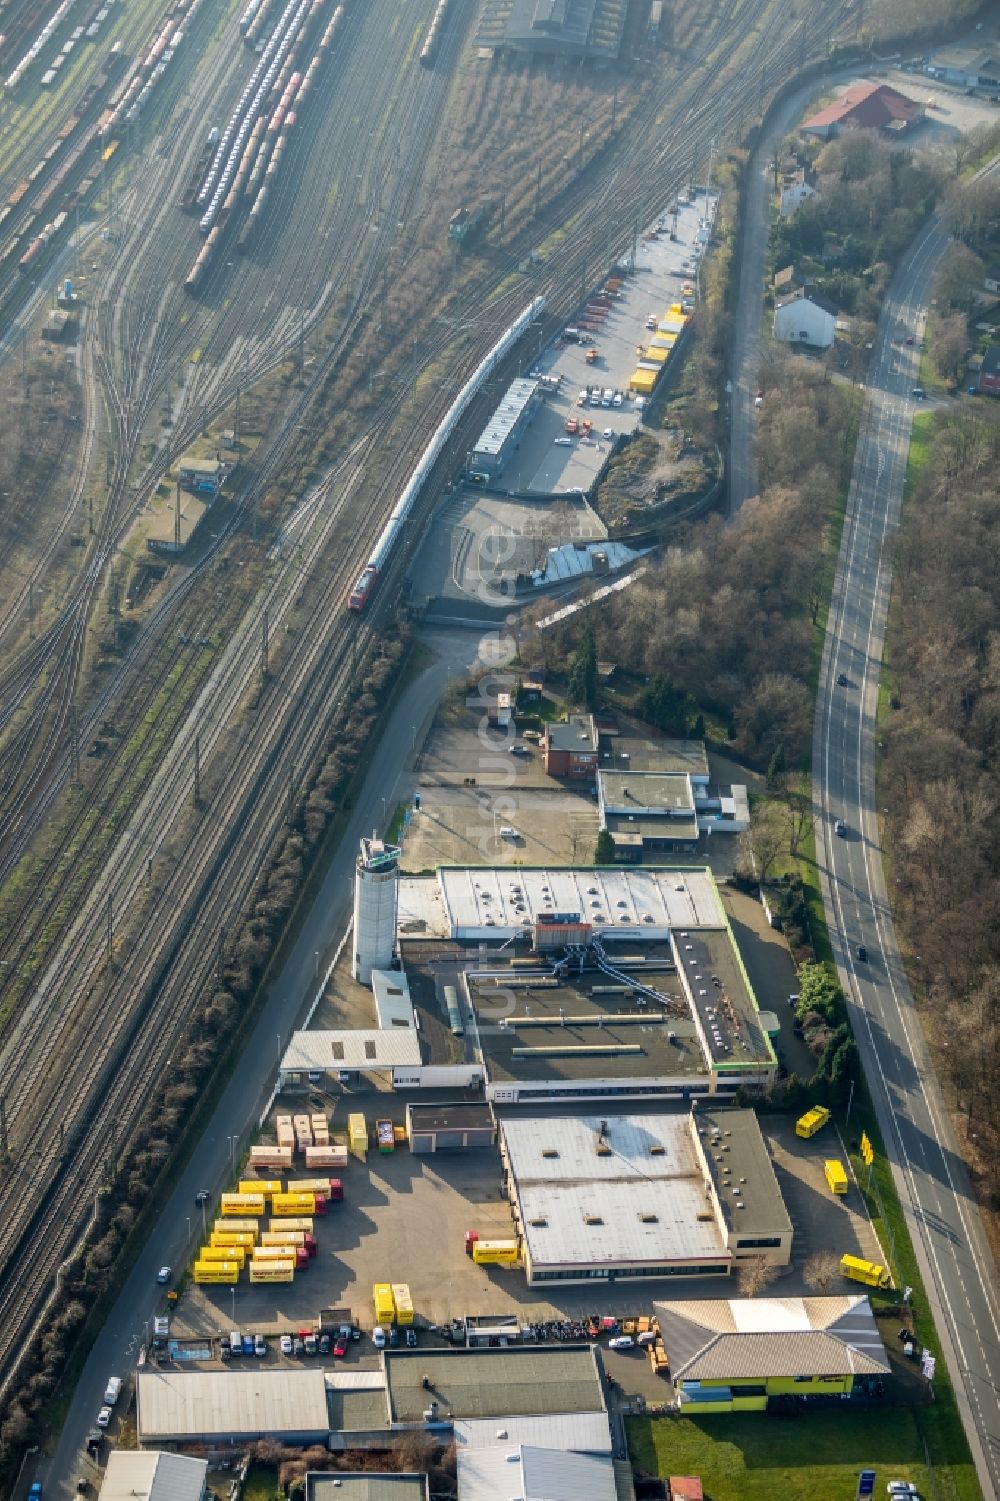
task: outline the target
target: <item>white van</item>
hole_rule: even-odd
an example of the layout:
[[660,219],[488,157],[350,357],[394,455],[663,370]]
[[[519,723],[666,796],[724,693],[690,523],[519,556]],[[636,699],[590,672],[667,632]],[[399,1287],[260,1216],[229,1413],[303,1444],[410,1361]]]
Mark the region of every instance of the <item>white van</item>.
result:
[[614,391],[610,388],[604,390],[601,400],[601,405],[606,408],[612,405]]
[[230,1332],[229,1337],[229,1346],[231,1354],[236,1355],[241,1355],[243,1350],[242,1334],[235,1330]]
[[108,1381],[104,1395],[104,1403],[109,1406],[114,1406],[118,1400],[122,1387],[122,1379],[116,1376],[112,1376]]
[[499,829],[500,838],[510,841],[517,841],[520,837],[516,828],[509,825],[501,825]]

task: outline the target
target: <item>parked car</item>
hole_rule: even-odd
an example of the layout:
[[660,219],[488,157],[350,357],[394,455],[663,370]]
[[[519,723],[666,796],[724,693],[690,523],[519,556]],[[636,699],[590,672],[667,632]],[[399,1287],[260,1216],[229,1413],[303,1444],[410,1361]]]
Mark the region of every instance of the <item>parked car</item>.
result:
[[293,1342],[293,1352],[295,1356],[301,1357],[305,1355],[305,1343],[301,1336],[295,1335]]
[[89,1434],[86,1443],[86,1448],[88,1455],[94,1459],[98,1459],[104,1442],[105,1436],[99,1429],[94,1429]]
[[40,1501],[43,1493],[42,1483],[39,1481],[35,1481],[30,1485],[29,1496],[29,1501]]
[[388,1342],[391,1348],[397,1346],[399,1338],[398,1331],[395,1325],[390,1325],[388,1329]]
[[267,1355],[268,1351],[267,1343],[263,1335],[257,1334],[254,1340],[254,1352],[257,1357],[263,1357]]
[[156,1280],[159,1285],[165,1285],[170,1281],[171,1275],[171,1269],[169,1265],[163,1265],[159,1270],[157,1274]]
[[76,1486],[76,1490],[77,1494],[86,1494],[89,1489],[89,1480],[84,1476],[77,1477]]
[[229,1333],[229,1347],[231,1355],[238,1355],[242,1354],[243,1348],[243,1340],[239,1331],[234,1330]]
[[343,1338],[338,1338],[333,1347],[332,1353],[335,1358],[344,1358],[346,1354],[347,1345]]
[[615,1350],[627,1350],[633,1347],[635,1342],[633,1337],[629,1335],[622,1335],[609,1339],[608,1348]]
[[561,436],[554,439],[555,446],[572,446],[572,441],[571,437]]
[[417,1340],[416,1331],[412,1328],[407,1328],[405,1338],[407,1347],[415,1347],[417,1344]]
[[385,1348],[386,1344],[386,1334],[385,1329],[381,1326],[376,1325],[373,1329],[372,1334],[373,1342],[376,1348],[381,1349]]
[[291,1355],[293,1352],[293,1341],[291,1335],[287,1334],[280,1335],[279,1347],[282,1355]]
[[249,1333],[244,1333],[242,1337],[242,1354],[253,1356],[255,1347],[253,1334]]
[[520,757],[526,757],[530,755],[530,751],[525,746],[517,745],[513,745],[509,747],[509,754]]
[[318,1354],[318,1344],[316,1336],[311,1333],[304,1338],[304,1344],[305,1354],[310,1356]]
[[918,385],[917,387],[912,388],[911,394],[914,399],[919,400],[924,400],[926,397],[926,390]]
[[109,1426],[112,1415],[112,1409],[106,1405],[101,1407],[96,1420],[98,1427],[105,1429]]
[[910,1497],[918,1497],[919,1493],[916,1485],[908,1482],[896,1480],[897,1481],[890,1481],[887,1486],[887,1494],[891,1497],[905,1498]]
[[322,1332],[318,1338],[318,1351],[320,1355],[325,1355],[330,1353],[331,1349],[331,1339],[330,1334],[326,1332]]

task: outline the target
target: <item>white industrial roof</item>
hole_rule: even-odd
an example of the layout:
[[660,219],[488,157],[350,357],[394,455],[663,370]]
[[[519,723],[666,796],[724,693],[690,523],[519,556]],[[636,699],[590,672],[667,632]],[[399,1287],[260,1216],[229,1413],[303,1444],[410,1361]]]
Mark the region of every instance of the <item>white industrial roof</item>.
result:
[[100,1489],[100,1501],[134,1501],[139,1496],[145,1501],[200,1501],[205,1489],[208,1466],[207,1461],[159,1451],[134,1451],[114,1449],[109,1454],[103,1482]]
[[460,1501],[582,1501],[617,1501],[613,1465],[610,1455],[577,1454],[545,1447],[521,1446],[516,1449],[464,1449],[458,1453],[458,1490]]
[[281,1063],[281,1071],[287,1073],[312,1071],[369,1070],[421,1064],[419,1036],[415,1030],[407,1028],[395,1028],[390,1030],[368,1029],[327,1031],[310,1030],[293,1033]]
[[527,378],[520,378],[511,383],[476,444],[473,453],[495,455],[500,452],[510,433],[537,390],[539,381]]
[[372,969],[372,987],[379,1027],[384,1030],[411,1028],[415,1026],[414,1014],[407,977],[402,970],[380,970]]
[[644,867],[614,869],[504,866],[496,867],[441,867],[436,877],[401,877],[399,895],[400,932],[455,939],[490,937],[499,941],[531,926],[540,913],[577,913],[607,939],[666,941],[670,928],[725,928],[726,920],[714,879],[707,869]]
[[137,1376],[138,1436],[142,1443],[202,1436],[316,1433],[329,1433],[326,1387],[323,1370],[253,1370],[248,1371],[190,1372],[140,1371]]
[[547,1447],[568,1452],[610,1454],[612,1447],[608,1415],[604,1412],[552,1414],[483,1419],[455,1419],[453,1427],[457,1449],[501,1448],[506,1453],[524,1444],[531,1445],[543,1444]]
[[515,1185],[525,1241],[534,1267],[637,1264],[729,1258],[695,1150],[690,1117],[686,1115],[581,1116],[502,1120],[501,1128]]

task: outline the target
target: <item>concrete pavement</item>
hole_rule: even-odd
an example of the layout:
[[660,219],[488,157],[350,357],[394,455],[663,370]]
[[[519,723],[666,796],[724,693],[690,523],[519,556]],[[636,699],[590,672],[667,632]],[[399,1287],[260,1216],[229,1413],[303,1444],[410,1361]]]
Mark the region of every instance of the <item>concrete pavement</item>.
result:
[[[93,1427],[109,1375],[130,1377],[155,1313],[166,1312],[163,1290],[156,1285],[156,1272],[163,1263],[182,1269],[202,1228],[202,1211],[194,1202],[199,1189],[219,1189],[230,1176],[233,1158],[257,1123],[273,1086],[280,1051],[312,999],[350,914],[355,856],[361,835],[382,823],[382,806],[414,759],[449,679],[474,660],[480,634],[454,630],[425,638],[436,654],[435,661],[406,686],[373,752],[370,767],[348,827],[282,969],[274,981],[252,1035],[234,1073],[171,1196],[167,1200],[90,1353],[75,1392],[54,1455],[38,1464],[36,1474],[44,1483],[46,1495],[74,1501],[77,1475],[97,1476],[83,1452],[87,1434]],[[119,1407],[126,1407],[129,1394],[123,1394]],[[24,1474],[24,1488],[33,1476]]]
[[[813,775],[822,889],[840,974],[886,1147],[985,1496],[996,1499],[1000,1485],[1000,1321],[995,1264],[926,1049],[921,1025],[896,941],[880,851],[874,761],[878,687],[891,582],[892,547],[900,513],[914,405],[910,392],[918,374],[919,345],[933,271],[950,238],[936,219],[920,234],[894,279],[878,326],[822,660],[814,738]],[[833,823],[842,817],[848,837],[836,837]],[[858,944],[867,947],[868,962],[857,959]],[[840,673],[849,679],[846,687],[836,686]]]

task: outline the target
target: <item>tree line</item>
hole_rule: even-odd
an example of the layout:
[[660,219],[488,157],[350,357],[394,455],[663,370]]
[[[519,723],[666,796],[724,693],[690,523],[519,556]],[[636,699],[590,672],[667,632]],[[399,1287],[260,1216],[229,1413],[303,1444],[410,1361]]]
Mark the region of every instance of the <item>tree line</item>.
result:
[[962,1124],[970,1166],[985,1207],[1000,1210],[1000,1119],[995,1102],[1000,1083],[1000,410],[983,398],[974,409],[936,417],[926,461],[904,513],[897,551],[889,637],[892,693],[882,737],[879,802],[886,809],[893,878],[892,897],[918,992],[924,997],[924,1024]]

